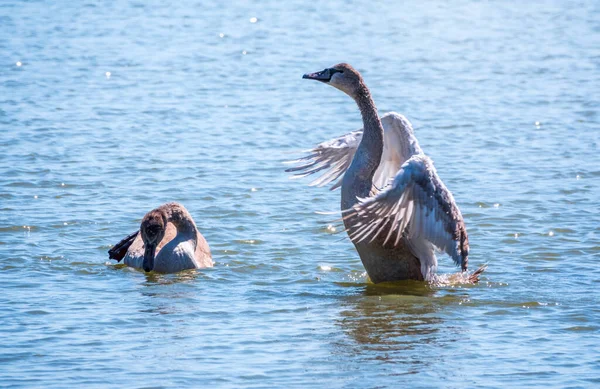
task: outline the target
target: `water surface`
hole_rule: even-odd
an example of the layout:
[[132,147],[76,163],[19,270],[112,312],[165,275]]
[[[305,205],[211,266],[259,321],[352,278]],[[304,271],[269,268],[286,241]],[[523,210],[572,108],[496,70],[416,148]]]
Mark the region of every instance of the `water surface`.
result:
[[[107,1],[87,2],[6,0],[0,4],[0,384],[4,387],[289,387],[596,387],[600,382],[600,311],[597,291],[600,284],[600,182],[599,117],[600,9],[595,1],[419,3],[325,2],[215,2]],[[361,127],[359,114],[351,100],[333,88],[301,79],[303,73],[322,69],[345,60],[362,71],[381,113],[396,110],[411,119],[423,150],[434,159],[441,178],[453,192],[465,218],[471,241],[470,265],[490,264],[480,285],[469,287],[430,287],[413,281],[385,287],[369,284],[351,243],[326,227],[331,218],[314,212],[338,210],[339,193],[307,187],[305,182],[289,180],[281,163],[317,143]],[[137,227],[144,213],[166,201],[179,201],[189,209],[212,248],[215,268],[166,276],[145,274],[108,262],[106,250]],[[440,257],[441,273],[455,272],[448,257]]]

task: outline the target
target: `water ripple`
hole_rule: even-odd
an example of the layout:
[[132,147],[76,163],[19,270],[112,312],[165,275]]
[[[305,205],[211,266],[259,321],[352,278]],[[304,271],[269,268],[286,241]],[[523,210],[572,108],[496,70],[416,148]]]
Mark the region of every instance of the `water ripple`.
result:
[[[1,2],[0,91],[0,282],[6,291],[0,301],[0,382],[11,387],[137,386],[300,387],[390,387],[417,382],[424,387],[576,387],[598,385],[599,312],[596,299],[600,273],[597,265],[600,247],[598,126],[598,11],[593,1],[551,4],[458,2],[424,7],[418,4],[351,2],[178,3],[119,1],[86,3],[48,2],[41,13],[37,2]],[[302,74],[343,60],[354,64],[364,73],[380,111],[402,111],[413,123],[417,136],[460,205],[470,236],[470,264],[489,264],[479,286],[431,286],[411,282],[371,285],[351,244],[331,218],[314,212],[339,210],[339,192],[308,188],[303,181],[289,181],[280,163],[301,150],[360,127],[359,113],[348,98],[332,88],[301,81]],[[108,260],[106,250],[137,227],[145,212],[168,200],[184,202],[210,244],[217,266],[175,275],[148,275]],[[439,255],[440,273],[457,272],[449,259]]]

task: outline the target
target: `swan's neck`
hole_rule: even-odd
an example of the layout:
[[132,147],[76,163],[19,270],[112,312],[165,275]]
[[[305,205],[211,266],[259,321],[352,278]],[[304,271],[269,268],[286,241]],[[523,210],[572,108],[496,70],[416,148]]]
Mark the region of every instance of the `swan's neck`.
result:
[[369,91],[366,85],[362,84],[354,98],[360,110],[363,122],[363,137],[358,147],[352,162],[344,178],[348,190],[342,205],[346,207],[353,205],[356,201],[356,196],[363,197],[368,196],[371,190],[373,177],[379,165],[383,151],[383,128],[376,107]]
[[167,215],[167,221],[172,223],[176,227],[178,236],[183,240],[192,240],[195,248],[197,241],[197,228],[191,216],[188,211],[177,203],[167,203],[159,208]]
[[369,155],[369,159],[365,164],[366,173],[372,177],[379,164],[383,149],[383,139],[384,131],[374,102],[366,85],[362,84],[361,87],[356,95],[355,100],[360,110],[363,122],[364,132],[361,142],[357,151],[361,151]]

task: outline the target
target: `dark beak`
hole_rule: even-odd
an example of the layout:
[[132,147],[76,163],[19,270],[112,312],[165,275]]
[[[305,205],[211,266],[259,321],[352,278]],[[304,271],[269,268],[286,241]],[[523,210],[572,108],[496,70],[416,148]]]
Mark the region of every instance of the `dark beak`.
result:
[[313,73],[304,74],[302,79],[310,79],[319,81],[324,82],[328,82],[330,81],[333,74],[333,72],[329,69],[323,69],[325,70],[319,72]]
[[143,262],[143,268],[145,272],[149,272],[153,270],[154,266],[154,259],[157,245],[155,244],[149,244],[145,246],[145,248]]

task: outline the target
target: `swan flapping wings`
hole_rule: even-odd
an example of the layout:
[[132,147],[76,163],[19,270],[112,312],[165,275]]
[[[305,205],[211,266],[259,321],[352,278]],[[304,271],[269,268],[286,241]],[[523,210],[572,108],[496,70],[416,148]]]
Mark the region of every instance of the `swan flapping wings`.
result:
[[[423,276],[427,279],[433,277],[437,267],[435,249],[446,252],[463,271],[467,268],[469,247],[467,234],[462,216],[450,192],[438,176],[432,162],[421,150],[410,122],[402,115],[392,112],[381,117],[384,134],[384,145],[381,160],[373,179],[373,193],[369,198],[360,199],[354,207],[344,211],[343,218],[350,221],[349,236],[353,242],[371,241],[384,234],[386,243],[397,245],[401,242],[408,245],[413,254],[421,260]],[[331,190],[340,187],[343,175],[349,166],[362,138],[362,129],[318,145],[305,157],[295,161],[299,165],[285,171],[294,172],[296,177],[303,177],[317,173],[323,174],[312,182],[310,186],[323,186],[335,181]]]
[[[317,173],[322,173],[320,177],[311,182],[309,186],[325,186],[335,181],[334,185],[329,189],[333,190],[341,186],[341,179],[348,168],[362,139],[363,130],[360,129],[331,140],[321,143],[309,151],[309,155],[287,163],[296,163],[297,165],[285,171],[294,173],[294,178],[300,178]],[[393,177],[400,167],[411,155],[422,152],[410,123],[404,116],[394,112],[390,112],[382,116],[381,120],[384,130],[384,148],[382,158],[373,180],[375,187],[382,188]]]
[[434,256],[434,248],[447,253],[463,271],[467,268],[469,247],[467,234],[463,218],[450,192],[439,178],[431,160],[423,154],[415,154],[402,165],[391,184],[371,197],[361,199],[352,209],[345,211],[345,218],[351,218],[350,238],[355,242],[372,241],[381,235],[385,234],[384,244],[391,241],[395,246],[402,240],[407,243],[415,255],[423,261],[433,260],[431,266],[437,266]]
[[341,186],[341,178],[350,165],[360,141],[362,140],[363,130],[361,129],[349,133],[337,138],[321,143],[314,148],[308,151],[309,155],[287,163],[296,163],[297,166],[287,169],[286,172],[295,172],[294,178],[301,178],[319,172],[323,172],[323,174],[308,185],[321,187],[336,181],[330,190],[333,190]]

